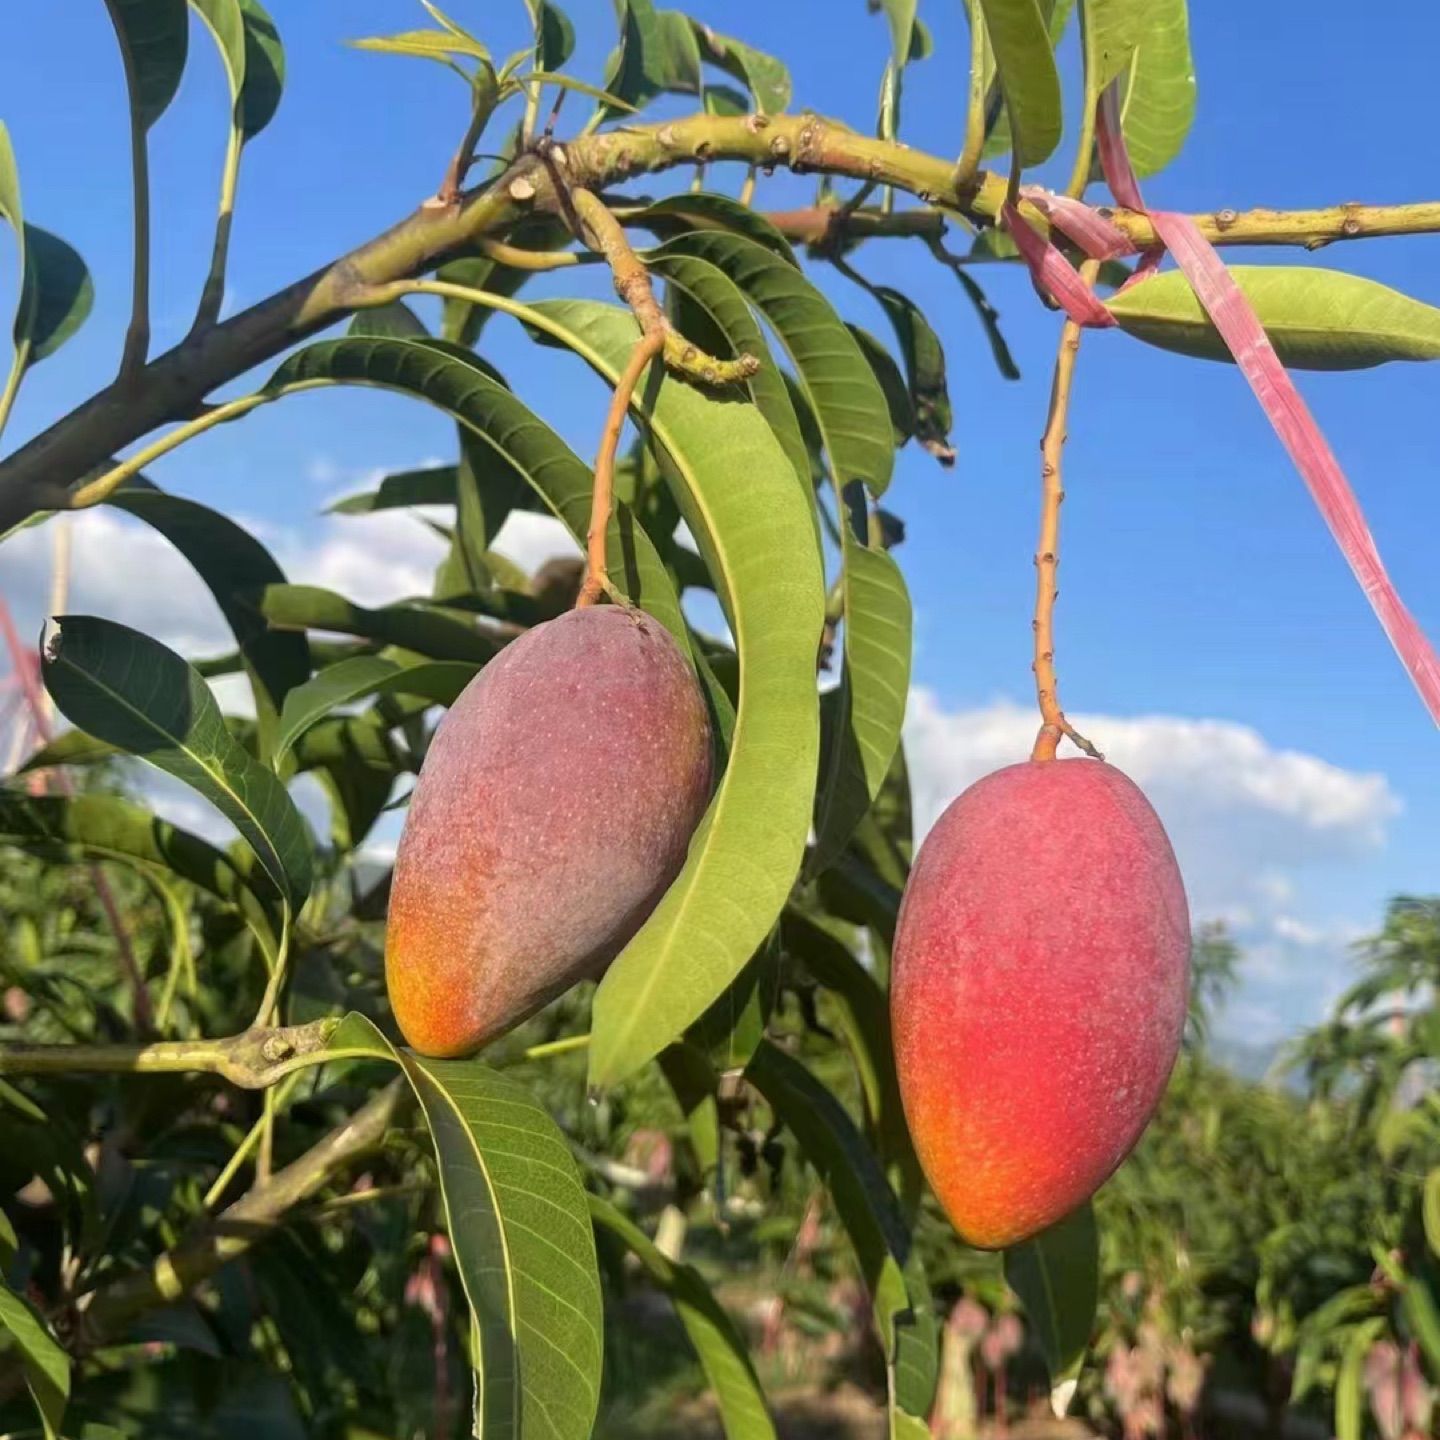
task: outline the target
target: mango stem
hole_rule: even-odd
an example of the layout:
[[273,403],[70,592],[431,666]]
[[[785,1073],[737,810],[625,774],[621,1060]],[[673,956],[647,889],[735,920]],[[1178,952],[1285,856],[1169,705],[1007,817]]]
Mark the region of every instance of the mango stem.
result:
[[[1057,354],[1046,426],[1041,443],[1042,504],[1039,538],[1034,560],[1037,584],[1033,629],[1035,654],[1032,663],[1042,724],[1031,754],[1032,761],[1053,761],[1061,736],[1067,737],[1091,758],[1103,759],[1099,751],[1069,724],[1060,705],[1054,658],[1054,608],[1058,596],[1059,530],[1060,508],[1064,498],[1061,463],[1067,432],[1067,417],[1082,329],[1075,321],[1067,319],[1063,328]],[[1094,285],[1100,262],[1087,259],[1079,270],[1087,285]]]

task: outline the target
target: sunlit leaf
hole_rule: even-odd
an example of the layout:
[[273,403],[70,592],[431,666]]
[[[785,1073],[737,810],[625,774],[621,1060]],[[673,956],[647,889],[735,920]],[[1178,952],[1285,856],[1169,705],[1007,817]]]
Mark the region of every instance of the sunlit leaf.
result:
[[[810,538],[812,521],[789,461],[769,427],[752,406],[669,379],[638,391],[634,406],[671,463],[676,498],[717,584],[740,656],[741,688],[729,761],[680,876],[604,978],[595,999],[590,1076],[595,1085],[613,1084],[665,1048],[724,990],[770,931],[799,866],[814,782],[804,765],[816,752],[818,721],[813,665],[824,605],[820,569]],[[613,381],[623,367],[638,335],[633,317],[613,306],[558,300],[531,307],[532,321]]]
[[556,1440],[588,1440],[598,1406],[602,1344],[601,1293],[587,1203],[565,1138],[528,1088],[475,1061],[438,1061],[401,1051],[399,1058],[425,1113],[435,1145],[443,1197],[461,1279],[476,1322],[476,1431],[485,1435],[541,1435]]
[[1124,83],[1122,98],[1122,129],[1131,161],[1139,176],[1155,174],[1171,162],[1180,151],[1192,125],[1196,100],[1195,70],[1189,42],[1187,0],[1148,0],[1135,54]]
[[[1229,269],[1267,332],[1283,364],[1291,368],[1329,370],[1364,368],[1396,360],[1420,361],[1440,358],[1440,310],[1366,278],[1335,271],[1289,266],[1234,266]],[[1143,281],[1104,302],[1125,331],[1156,346],[1192,356],[1228,361],[1233,358],[1182,273],[1171,270]]]
[[284,52],[273,19],[257,0],[239,0],[243,20],[246,55],[245,78],[239,101],[241,131],[246,140],[252,139],[268,126],[278,108],[283,90],[285,75]]
[[46,1440],[58,1440],[70,1392],[70,1358],[34,1307],[25,1299],[0,1282],[0,1323],[17,1348],[26,1383],[41,1419]]
[[781,61],[727,36],[720,34],[701,22],[692,20],[704,59],[738,80],[747,87],[759,111],[768,114],[783,113],[789,105],[792,89],[791,77],[787,68]]
[[1010,124],[1012,143],[1019,165],[1034,166],[1048,158],[1060,141],[1062,122],[1061,93],[1049,30],[1037,0],[973,0],[983,15]]

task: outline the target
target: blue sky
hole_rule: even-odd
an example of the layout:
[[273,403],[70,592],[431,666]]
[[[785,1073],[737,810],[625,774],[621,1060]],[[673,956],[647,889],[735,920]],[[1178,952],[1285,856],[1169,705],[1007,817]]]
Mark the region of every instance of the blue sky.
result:
[[[1063,696],[1101,744],[1150,791],[1176,838],[1198,914],[1228,915],[1251,953],[1244,986],[1226,1022],[1233,1034],[1271,1036],[1313,1018],[1344,980],[1347,941],[1375,924],[1387,894],[1436,888],[1440,840],[1435,732],[1278,443],[1234,370],[1164,355],[1114,332],[1086,338],[1070,429],[1058,647]],[[947,345],[960,463],[948,473],[912,446],[900,454],[890,503],[911,523],[901,556],[916,604],[915,706],[910,732],[925,813],[986,768],[1022,756],[1030,727],[1028,657],[1038,445],[1058,324],[1016,268],[981,272],[1024,377],[1002,381],[958,286],[922,250],[891,241],[862,250],[859,268],[919,299]],[[1196,127],[1179,162],[1146,187],[1153,204],[1180,209],[1424,199],[1435,184],[1425,164],[1440,13],[1410,5],[1381,38],[1333,0],[1318,0],[1299,26],[1282,6],[1196,5],[1192,23],[1200,94]],[[271,0],[288,52],[290,80],[277,120],[246,154],[232,248],[230,309],[247,305],[394,221],[433,191],[465,117],[462,86],[436,66],[350,51],[342,39],[426,23],[411,0]],[[69,237],[96,274],[97,310],[82,335],[28,379],[5,442],[17,443],[111,377],[128,308],[128,154],[120,68],[99,3],[0,15],[0,108],[18,152],[28,217]],[[350,393],[297,398],[188,447],[154,470],[161,482],[255,523],[295,572],[365,599],[399,597],[431,561],[421,527],[318,519],[324,504],[376,472],[449,456],[449,425],[399,397]],[[1434,427],[1440,370],[1399,365],[1350,375],[1303,375],[1301,384],[1362,500],[1388,567],[1425,630],[1440,636]],[[219,61],[198,33],[182,93],[153,133],[156,349],[185,333],[206,266],[225,127]],[[795,0],[783,5],[694,0],[691,12],[791,63],[797,102],[868,128],[889,38],[861,0]],[[203,597],[147,536],[107,519],[77,539],[76,604],[147,625],[176,642],[217,649],[220,633]],[[486,352],[582,455],[593,453],[605,396],[586,372],[496,322]],[[903,137],[940,154],[959,150],[966,40],[957,0],[923,0],[937,50],[907,78]],[[1440,236],[1229,257],[1350,269],[1440,304]],[[451,0],[450,9],[504,55],[525,41],[521,0]],[[0,584],[26,620],[42,601],[44,553],[30,540],[0,553]],[[583,36],[577,72],[597,80],[612,29],[607,0],[571,0]],[[849,317],[883,334],[884,319],[862,293],[820,274]],[[760,203],[778,208],[807,201],[814,182],[778,175],[761,183]],[[1358,106],[1355,76],[1383,77],[1383,108]],[[8,303],[8,239],[0,239],[0,292]],[[740,173],[720,167],[711,183],[734,192]],[[1073,126],[1051,178],[1068,173]],[[516,539],[527,558],[544,537]]]

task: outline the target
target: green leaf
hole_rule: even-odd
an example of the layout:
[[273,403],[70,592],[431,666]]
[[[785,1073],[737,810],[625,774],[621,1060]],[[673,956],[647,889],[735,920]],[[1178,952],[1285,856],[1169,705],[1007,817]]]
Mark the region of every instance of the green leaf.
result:
[[1093,1210],[1088,1202],[1065,1219],[1030,1240],[1005,1251],[1005,1278],[1022,1302],[1050,1374],[1052,1404],[1058,1417],[1063,1416],[1073,1395],[1095,1321],[1099,1282],[1098,1237]]
[[1364,1366],[1371,1346],[1384,1333],[1387,1321],[1382,1317],[1377,1317],[1354,1327],[1346,1344],[1337,1373],[1335,1388],[1335,1433],[1338,1440],[1362,1440],[1365,1433],[1365,1401]]
[[[319,342],[286,359],[267,386],[279,391],[324,380],[381,387],[406,393],[444,409],[527,482],[582,545],[588,526],[593,473],[554,432],[495,378],[479,358],[445,342],[372,338]],[[625,506],[617,506],[607,537],[607,556],[615,583],[635,603],[646,609],[675,636],[684,653],[690,654],[689,636],[676,594],[654,545]],[[431,647],[411,643],[398,635],[376,637],[441,658],[489,658],[485,655],[444,655]],[[309,621],[320,628],[347,629],[332,623]]]
[[[695,255],[724,271],[766,316],[794,365],[802,393],[816,421],[835,487],[841,521],[845,664],[837,722],[824,747],[816,824],[819,839],[810,866],[813,875],[833,859],[879,789],[898,741],[907,696],[910,659],[910,605],[900,570],[882,548],[868,545],[868,522],[859,535],[847,521],[842,486],[859,479],[877,496],[887,486],[893,465],[892,428],[884,393],[858,344],[825,298],[804,277],[771,252],[740,235],[699,230],[678,236],[663,248],[665,253]],[[787,450],[800,462],[793,440]]]
[[956,268],[953,272],[973,306],[985,332],[996,364],[1002,376],[1009,380],[1019,380],[1020,373],[998,324],[999,314],[977,282],[962,270]]
[[478,673],[472,664],[437,662],[406,666],[375,656],[357,656],[328,667],[288,694],[279,725],[274,757],[277,764],[308,728],[338,706],[372,694],[396,693],[420,696],[448,706]]
[[246,79],[247,43],[245,19],[239,0],[189,0],[191,7],[203,22],[218,50],[226,73],[230,96],[237,123],[240,119],[240,99]]
[[11,384],[31,365],[53,353],[82,325],[93,304],[93,285],[83,261],[66,241],[24,220],[18,170],[7,128],[0,122],[0,214],[15,231],[20,289],[13,327],[15,352]]
[[245,140],[253,139],[269,125],[280,103],[285,79],[284,52],[273,19],[257,0],[238,0],[243,20],[246,58],[244,83],[239,99],[241,131]]
[[0,1282],[0,1322],[17,1346],[27,1385],[40,1416],[46,1440],[58,1440],[70,1392],[70,1359],[35,1308],[25,1299]]
[[[664,79],[664,62],[660,24],[651,0],[615,0],[620,32],[620,46],[611,56],[605,72],[604,90],[632,110],[662,91]],[[615,112],[615,107],[602,105],[601,118],[610,118]]]
[[778,255],[798,270],[800,265],[789,242],[765,216],[728,196],[695,190],[663,198],[625,215],[625,225],[644,227],[663,239],[693,230],[716,230],[744,236]]
[[847,328],[855,339],[871,368],[885,396],[890,415],[896,449],[901,446],[914,435],[915,418],[907,381],[890,352],[872,333],[853,323],[846,322]]
[[598,1406],[602,1345],[601,1292],[587,1204],[566,1139],[526,1087],[475,1061],[437,1061],[402,1051],[398,1057],[424,1110],[435,1145],[443,1197],[459,1271],[476,1323],[476,1434],[545,1437],[549,1440],[588,1440]]
[[1122,93],[1122,130],[1133,166],[1140,177],[1157,173],[1172,161],[1181,150],[1193,122],[1196,99],[1196,80],[1189,40],[1187,0],[1149,0],[1144,7],[1144,21]]
[[1440,1311],[1432,1291],[1423,1277],[1414,1274],[1406,1279],[1401,1297],[1403,1309],[1411,1330],[1424,1352],[1432,1368],[1440,1366]]
[[1062,133],[1062,108],[1060,84],[1047,23],[1036,0],[972,0],[980,7],[993,52],[999,81],[1004,96],[1017,164],[1027,167],[1042,163],[1056,149]]
[[573,26],[566,14],[550,0],[525,0],[535,32],[535,67],[544,71],[556,71],[570,58],[575,46],[575,34]]
[[60,616],[46,644],[42,664],[45,683],[60,710],[78,727],[145,759],[190,785],[219,809],[238,829],[283,897],[297,910],[308,892],[311,878],[310,844],[305,825],[280,781],[233,738],[204,679],[173,651],[135,630],[91,616]]
[[446,61],[456,55],[488,61],[489,55],[484,46],[467,37],[458,36],[449,30],[416,29],[386,36],[366,37],[348,42],[352,47],[366,51]]
[[[750,353],[761,362],[759,370],[746,382],[751,398],[785,450],[809,500],[810,468],[805,442],[788,389],[741,291],[717,266],[695,256],[664,247],[646,254],[647,268],[664,279],[704,313],[711,326],[724,337],[732,354]],[[689,339],[706,346],[708,338],[691,333],[682,314],[679,329]]]
[[884,309],[896,334],[904,364],[914,413],[916,438],[926,450],[947,466],[954,463],[955,452],[948,442],[953,416],[948,390],[945,356],[938,337],[919,307],[904,294],[888,286],[878,285],[868,287]]
[[1423,1227],[1427,1242],[1432,1253],[1440,1256],[1440,1166],[1436,1166],[1427,1174],[1423,1189],[1422,1212]]
[[[799,868],[811,804],[818,724],[813,664],[823,616],[823,588],[810,511],[785,452],[756,408],[665,378],[638,391],[632,406],[671,463],[671,487],[719,589],[740,657],[741,685],[729,762],[683,870],[645,924],[610,968],[595,997],[589,1079],[596,1085],[613,1085],[665,1048],[722,992],[769,933]],[[612,306],[561,300],[530,307],[532,322],[569,346],[612,383],[627,362],[639,332],[631,315]]]
[[826,1185],[851,1242],[872,1301],[876,1325],[888,1366],[896,1357],[897,1326],[906,1323],[913,1310],[904,1272],[910,1257],[910,1239],[900,1207],[875,1158],[837,1098],[803,1065],[767,1040],[758,1047],[746,1071],[747,1078],[760,1090],[780,1121],[792,1132],[804,1155]]
[[347,335],[354,337],[378,337],[419,338],[428,337],[429,331],[412,309],[402,301],[396,300],[383,305],[360,310],[355,313],[347,329]]
[[83,259],[65,240],[28,222],[25,227],[25,261],[33,298],[26,339],[30,348],[29,359],[32,364],[44,359],[59,349],[84,323],[92,310],[94,294],[91,278]]
[[561,72],[532,71],[519,77],[517,83],[526,86],[533,85],[539,87],[547,85],[583,94],[600,101],[612,111],[624,113],[635,113],[637,107],[608,91]]
[[169,824],[135,803],[111,795],[30,796],[0,790],[0,842],[69,861],[102,860],[123,863],[143,872],[171,872],[240,912],[255,933],[266,955],[273,959],[277,949],[279,917],[268,902],[257,895],[230,857],[205,841]]
[[696,1270],[663,1254],[643,1231],[607,1201],[591,1194],[587,1198],[592,1221],[618,1238],[632,1252],[655,1284],[670,1298],[714,1393],[726,1440],[772,1440],[776,1433],[742,1336]]
[[312,663],[305,636],[270,629],[258,608],[267,585],[285,583],[285,574],[263,544],[235,522],[197,502],[133,483],[115,492],[107,503],[148,524],[167,539],[192,566],[213,595],[235,637],[255,701],[261,759],[268,757],[276,720],[288,692],[308,679]]
[[295,630],[313,629],[356,636],[405,649],[437,659],[483,663],[494,656],[501,646],[499,638],[478,628],[474,616],[466,611],[419,603],[398,603],[373,609],[356,605],[337,594],[319,587],[289,584],[268,585],[260,601],[261,614],[274,626]]
[[[1230,272],[1258,316],[1283,363],[1290,368],[1326,370],[1363,369],[1390,361],[1440,359],[1440,310],[1371,280],[1337,271],[1285,266],[1232,266]],[[1169,271],[1143,281],[1105,302],[1123,330],[1158,347],[1197,357],[1229,361],[1230,354],[1181,271]]]
[[791,77],[786,66],[777,59],[713,30],[707,25],[693,19],[689,22],[693,27],[704,59],[745,85],[760,112],[773,115],[783,113],[789,105],[792,91]]
[[915,32],[917,0],[881,0],[892,35],[892,51],[882,77],[877,133],[881,138],[894,140],[898,131],[904,69],[911,57]]
[[148,130],[169,106],[179,86],[186,63],[188,47],[188,12],[185,0],[105,0],[123,57],[132,111],[141,130]]
[[384,510],[422,505],[455,504],[457,498],[456,465],[444,465],[394,473],[385,477],[377,489],[348,496],[336,501],[328,507],[327,513],[346,514],[366,514]]

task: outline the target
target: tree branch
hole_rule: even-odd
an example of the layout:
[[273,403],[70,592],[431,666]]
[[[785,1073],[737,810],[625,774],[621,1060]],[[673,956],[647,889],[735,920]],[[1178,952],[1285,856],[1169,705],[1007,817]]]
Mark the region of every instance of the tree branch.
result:
[[0,1045],[0,1075],[72,1075],[80,1073],[208,1073],[218,1075],[241,1088],[260,1089],[273,1084],[302,1065],[333,1057],[325,1048],[340,1022],[334,1017],[299,1025],[251,1029],[235,1036],[211,1040],[157,1042],[144,1045],[47,1045],[18,1043]]
[[408,1090],[403,1079],[395,1079],[350,1118],[294,1162],[235,1202],[199,1233],[158,1258],[147,1270],[126,1275],[96,1290],[82,1300],[71,1344],[72,1353],[85,1354],[119,1338],[134,1319],[151,1309],[170,1304],[277,1229],[290,1209],[316,1194],[338,1171],[381,1142]]
[[[528,153],[495,180],[465,196],[457,207],[428,206],[355,251],[246,311],[190,338],[134,374],[126,385],[111,385],[0,463],[0,534],[41,508],[64,505],[68,488],[140,437],[188,413],[216,387],[344,317],[370,287],[417,275],[555,201],[543,161]],[[583,137],[564,146],[570,182],[593,190],[686,163],[725,161],[843,175],[907,191],[931,207],[991,225],[1005,200],[1005,178],[982,171],[962,181],[953,162],[855,132],[839,123],[811,115],[730,117],[701,115],[667,123],[629,126]],[[1342,205],[1319,210],[1234,212],[1227,209],[1195,217],[1203,234],[1214,243],[1318,246],[1342,239],[1440,231],[1439,201],[1397,206]],[[1108,217],[1142,249],[1156,239],[1148,216],[1117,208]]]

